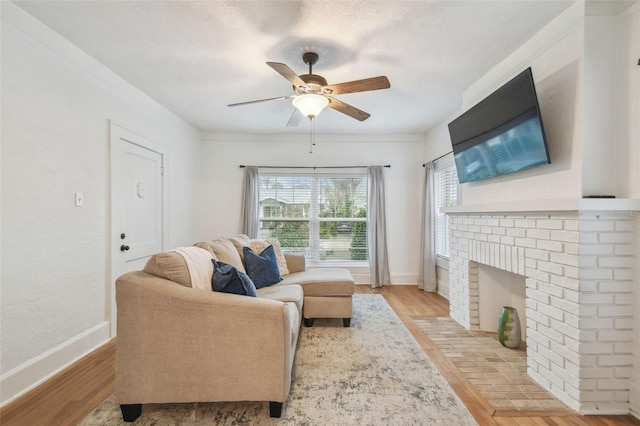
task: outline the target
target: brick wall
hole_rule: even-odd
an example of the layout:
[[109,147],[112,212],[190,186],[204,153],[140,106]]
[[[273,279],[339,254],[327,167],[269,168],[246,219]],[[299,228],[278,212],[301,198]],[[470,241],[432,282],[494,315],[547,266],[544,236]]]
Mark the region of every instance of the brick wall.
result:
[[528,372],[531,377],[570,407],[585,414],[625,414],[629,412],[629,393],[633,364],[633,290],[634,244],[638,219],[637,212],[608,212],[485,215],[468,213],[449,214],[450,228],[449,292],[451,317],[469,329],[479,329],[479,300],[477,263],[483,264],[525,276]]

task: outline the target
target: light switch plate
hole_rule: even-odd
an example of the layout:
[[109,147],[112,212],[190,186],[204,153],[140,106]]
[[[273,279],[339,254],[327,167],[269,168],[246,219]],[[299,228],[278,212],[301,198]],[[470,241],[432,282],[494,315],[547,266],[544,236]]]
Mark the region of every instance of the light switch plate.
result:
[[83,194],[81,193],[75,193],[75,206],[78,207],[82,207],[84,202]]

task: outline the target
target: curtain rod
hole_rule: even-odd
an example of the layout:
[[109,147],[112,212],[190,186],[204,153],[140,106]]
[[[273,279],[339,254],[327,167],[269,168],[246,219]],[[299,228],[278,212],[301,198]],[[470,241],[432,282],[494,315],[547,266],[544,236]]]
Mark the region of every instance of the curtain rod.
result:
[[[438,157],[430,161],[434,162],[452,153],[454,151],[450,151]],[[422,166],[423,167],[425,167],[427,163],[423,163]]]
[[[365,168],[369,166],[257,166],[255,167],[262,168],[288,169],[337,169],[358,168]],[[390,165],[384,165],[381,167],[389,168],[392,166]],[[247,165],[240,165],[239,168],[245,168]]]

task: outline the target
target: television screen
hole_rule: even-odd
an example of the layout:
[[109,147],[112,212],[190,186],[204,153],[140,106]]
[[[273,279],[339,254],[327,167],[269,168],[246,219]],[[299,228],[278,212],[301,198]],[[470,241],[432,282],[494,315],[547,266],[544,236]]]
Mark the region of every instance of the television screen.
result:
[[460,183],[470,182],[527,169],[545,164],[550,164],[548,149],[531,70],[528,68],[449,124],[449,130],[458,176]]

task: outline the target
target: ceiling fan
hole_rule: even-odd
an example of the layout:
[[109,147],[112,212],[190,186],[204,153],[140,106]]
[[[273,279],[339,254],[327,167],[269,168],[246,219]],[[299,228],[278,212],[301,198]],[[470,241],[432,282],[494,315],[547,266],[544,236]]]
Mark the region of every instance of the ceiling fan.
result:
[[337,99],[334,95],[362,92],[389,88],[390,84],[387,76],[381,76],[329,85],[324,77],[313,73],[312,66],[316,64],[319,58],[318,54],[314,52],[307,52],[303,54],[302,59],[309,68],[308,74],[298,75],[290,68],[286,64],[274,62],[267,62],[268,65],[285,78],[293,85],[294,94],[290,95],[231,104],[227,106],[232,107],[274,100],[291,99],[295,109],[286,127],[294,127],[298,125],[303,115],[311,119],[315,118],[327,106],[358,120],[363,121],[370,117],[370,114]]

